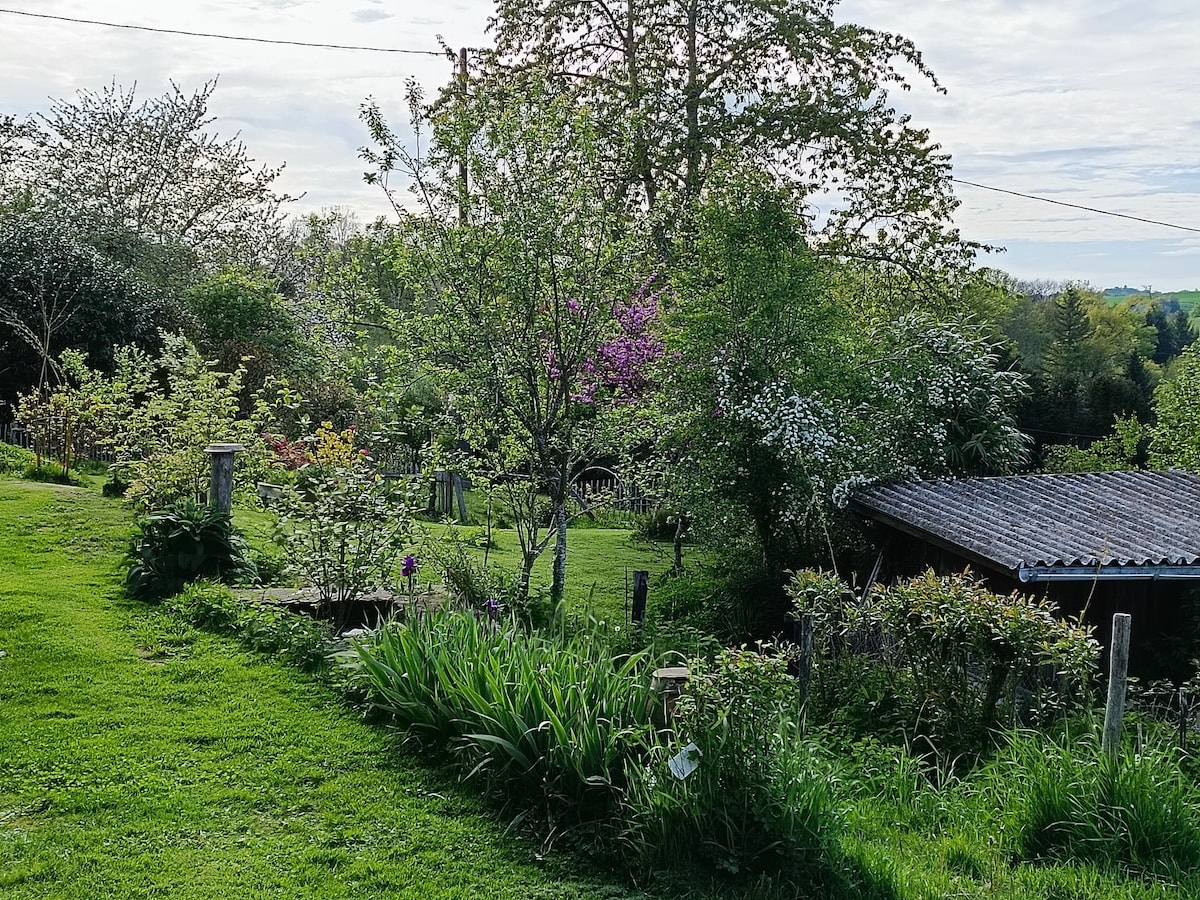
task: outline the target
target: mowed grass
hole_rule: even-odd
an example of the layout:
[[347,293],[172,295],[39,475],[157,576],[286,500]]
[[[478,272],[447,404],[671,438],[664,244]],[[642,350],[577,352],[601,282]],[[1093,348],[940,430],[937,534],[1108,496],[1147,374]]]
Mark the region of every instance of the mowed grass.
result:
[[[671,567],[670,547],[636,539],[630,531],[619,529],[581,528],[568,530],[567,573],[565,601],[570,612],[593,616],[610,624],[623,622],[629,613],[626,607],[626,578],[632,591],[632,571],[640,569],[651,572],[649,603],[653,605],[656,583]],[[515,530],[493,530],[493,546],[488,555],[489,563],[511,572],[520,568],[520,550]],[[552,574],[553,546],[536,561],[531,578],[531,585],[548,593]]]
[[0,895],[8,898],[211,897],[625,897],[624,887],[565,875],[563,863],[540,863],[535,845],[504,834],[503,822],[442,773],[420,766],[396,748],[387,730],[365,724],[323,685],[264,657],[239,651],[230,641],[194,631],[166,614],[124,601],[120,590],[121,558],[130,524],[126,509],[87,490],[0,480],[0,736]]
[[[571,528],[568,532],[567,578],[565,599],[568,610],[573,614],[592,617],[617,625],[628,617],[626,583],[632,590],[632,571],[642,569],[650,572],[649,603],[653,609],[658,584],[672,566],[672,545],[638,539],[631,530],[616,528]],[[269,556],[281,557],[281,552],[271,542],[277,519],[271,511],[247,505],[234,506],[234,520],[251,544]],[[449,526],[438,523],[417,522],[409,550],[422,558],[421,544],[429,540],[438,540],[451,533],[472,544],[472,556],[482,561],[486,529],[476,525]],[[491,535],[492,545],[487,554],[489,565],[514,576],[520,568],[521,554],[515,529],[494,528]],[[552,572],[553,548],[552,543],[535,563],[531,579],[531,589],[549,592]],[[428,559],[422,559],[423,567],[418,577],[421,582],[439,581],[440,574]],[[685,548],[685,563],[694,564],[698,557],[692,547]]]

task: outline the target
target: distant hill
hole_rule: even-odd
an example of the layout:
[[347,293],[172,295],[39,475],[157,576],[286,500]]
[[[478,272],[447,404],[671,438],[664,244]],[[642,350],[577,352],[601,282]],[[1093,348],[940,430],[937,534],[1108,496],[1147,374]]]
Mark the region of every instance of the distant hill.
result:
[[[1161,292],[1154,291],[1149,295],[1155,300],[1159,301],[1167,311],[1173,311],[1171,301],[1175,301],[1180,309],[1186,310],[1191,315],[1200,317],[1200,290]],[[1146,290],[1123,286],[1107,288],[1103,292],[1103,296],[1111,303],[1115,304],[1131,296],[1146,296]]]

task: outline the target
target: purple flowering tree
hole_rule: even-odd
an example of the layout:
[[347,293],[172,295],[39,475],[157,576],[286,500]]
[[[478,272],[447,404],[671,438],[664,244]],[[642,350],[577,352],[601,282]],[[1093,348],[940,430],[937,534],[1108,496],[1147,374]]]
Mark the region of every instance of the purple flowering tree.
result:
[[[407,174],[419,206],[412,210],[397,193],[390,193],[401,220],[401,247],[421,310],[400,323],[400,334],[412,349],[415,364],[434,374],[446,393],[449,419],[471,449],[466,455],[473,474],[491,484],[512,515],[522,553],[521,590],[527,595],[533,562],[554,542],[551,600],[561,601],[566,577],[568,507],[573,473],[593,454],[612,451],[607,443],[615,431],[605,427],[607,411],[634,401],[644,392],[647,365],[663,351],[651,328],[662,294],[653,278],[631,291],[643,254],[597,157],[595,124],[588,111],[550,90],[535,74],[512,79],[496,105],[473,109],[470,98],[426,110],[415,95],[414,128],[433,128],[425,157],[407,149],[373,108],[364,112],[377,146],[363,154],[377,169],[368,178],[386,186],[390,174]],[[470,182],[460,179],[459,163],[466,159]]]

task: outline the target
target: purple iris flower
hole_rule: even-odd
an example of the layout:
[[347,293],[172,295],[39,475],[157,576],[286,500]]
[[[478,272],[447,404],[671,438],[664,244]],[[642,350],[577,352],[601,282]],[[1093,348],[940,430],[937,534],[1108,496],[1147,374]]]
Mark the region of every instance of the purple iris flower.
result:
[[402,562],[401,575],[406,578],[412,578],[417,573],[418,567],[417,558],[410,554],[405,556]]

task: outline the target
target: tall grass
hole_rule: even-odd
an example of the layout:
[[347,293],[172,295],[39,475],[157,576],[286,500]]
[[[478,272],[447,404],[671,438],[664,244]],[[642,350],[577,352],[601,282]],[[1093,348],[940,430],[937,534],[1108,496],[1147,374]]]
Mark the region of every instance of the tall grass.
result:
[[385,627],[375,638],[357,647],[357,655],[376,705],[391,715],[413,740],[436,750],[446,746],[469,776],[483,779],[503,794],[525,805],[541,806],[561,826],[593,821],[612,812],[621,798],[628,760],[642,755],[652,741],[650,660],[646,652],[613,656],[602,641],[591,641],[588,636],[556,637],[444,609]]
[[1181,770],[1176,750],[1166,745],[1151,745],[1136,753],[1128,748],[1115,762],[1102,753],[1093,732],[1075,737],[1021,736],[1012,741],[988,774],[997,793],[1004,795],[1016,856],[1022,860],[1093,863],[1140,875],[1175,879],[1200,870],[1200,809],[1197,792]]

